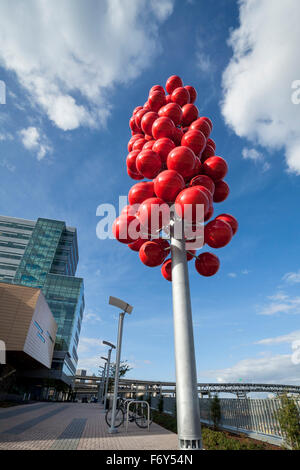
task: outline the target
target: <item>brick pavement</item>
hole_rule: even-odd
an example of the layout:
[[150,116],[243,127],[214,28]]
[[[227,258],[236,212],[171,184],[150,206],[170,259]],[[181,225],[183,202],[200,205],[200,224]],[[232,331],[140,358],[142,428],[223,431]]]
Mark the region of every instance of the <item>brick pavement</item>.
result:
[[36,450],[40,449],[85,450],[177,450],[177,435],[166,430],[154,423],[150,427],[150,431],[138,428],[135,423],[129,423],[128,434],[125,430],[125,426],[121,426],[118,433],[113,435],[109,434],[102,405],[96,404],[67,403],[41,403],[29,405],[22,405],[9,409],[0,409],[0,450]]

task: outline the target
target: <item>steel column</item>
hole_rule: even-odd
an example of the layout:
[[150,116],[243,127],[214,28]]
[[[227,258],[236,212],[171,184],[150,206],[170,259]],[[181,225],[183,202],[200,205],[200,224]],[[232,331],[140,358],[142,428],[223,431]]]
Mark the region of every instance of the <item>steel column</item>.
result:
[[179,443],[179,449],[202,449],[200,414],[198,395],[196,366],[194,344],[191,304],[186,253],[184,236],[179,239],[175,238],[174,221],[170,228],[171,234],[172,273],[173,312],[174,324],[175,355],[176,371],[176,392],[177,414],[177,423]]
[[121,352],[122,340],[123,326],[123,322],[125,314],[125,312],[121,312],[119,316],[118,335],[117,346],[116,357],[115,380],[114,387],[113,404],[112,411],[111,426],[109,430],[110,433],[117,433],[118,431],[116,427],[115,429],[115,417],[116,413],[117,401],[119,382],[119,372]]

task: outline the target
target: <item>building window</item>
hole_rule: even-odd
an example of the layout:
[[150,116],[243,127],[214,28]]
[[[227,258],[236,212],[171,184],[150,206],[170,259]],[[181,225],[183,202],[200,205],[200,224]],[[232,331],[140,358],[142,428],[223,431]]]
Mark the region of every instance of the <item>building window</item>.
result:
[[45,342],[45,340],[43,336],[38,332],[37,335],[42,341],[44,344]]
[[52,343],[54,343],[54,341],[49,332],[47,330],[47,335]]
[[43,330],[40,326],[36,321],[34,321],[34,325],[37,327],[41,334],[42,332],[43,334]]

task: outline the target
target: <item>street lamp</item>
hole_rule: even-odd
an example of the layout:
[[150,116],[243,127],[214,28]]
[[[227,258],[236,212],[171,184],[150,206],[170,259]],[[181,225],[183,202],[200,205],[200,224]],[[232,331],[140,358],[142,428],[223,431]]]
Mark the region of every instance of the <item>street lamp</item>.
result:
[[122,341],[123,323],[125,313],[131,314],[133,307],[128,304],[120,299],[110,296],[109,299],[109,304],[119,308],[123,311],[119,314],[118,335],[116,357],[115,380],[114,387],[113,404],[112,411],[111,426],[108,433],[116,433],[119,431],[115,427],[115,421],[117,401],[118,390],[119,384],[119,373],[121,350]]
[[102,359],[105,361],[104,366],[104,377],[103,377],[104,379],[102,392],[102,396],[101,400],[103,403],[105,390],[106,376],[107,364],[108,358],[103,356],[101,356],[101,360]]
[[[106,364],[105,362],[104,366],[99,366],[99,374],[100,378],[98,392],[98,402],[99,404],[102,400],[103,396],[104,382],[106,368]],[[101,368],[102,370],[102,375],[101,372]]]
[[104,412],[106,409],[107,398],[108,386],[109,378],[110,366],[110,362],[112,349],[115,349],[115,345],[107,341],[102,341],[103,344],[109,346],[107,362],[106,365],[107,365],[106,376],[105,390],[104,405]]

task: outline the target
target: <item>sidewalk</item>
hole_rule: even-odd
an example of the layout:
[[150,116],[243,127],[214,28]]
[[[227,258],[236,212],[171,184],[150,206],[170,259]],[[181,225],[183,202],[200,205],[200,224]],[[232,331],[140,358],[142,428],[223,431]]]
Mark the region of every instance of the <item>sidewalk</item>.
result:
[[4,409],[0,409],[0,450],[36,450],[45,449],[52,450],[138,450],[178,450],[177,435],[166,430],[153,422],[150,427],[150,431],[138,428],[135,423],[129,423],[128,434],[125,430],[125,426],[119,427],[119,433],[112,435],[108,433],[108,427],[106,423],[102,406],[98,404],[66,403],[38,403],[29,405],[22,405]]

